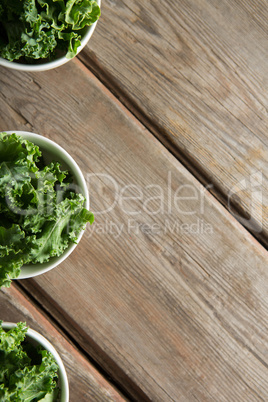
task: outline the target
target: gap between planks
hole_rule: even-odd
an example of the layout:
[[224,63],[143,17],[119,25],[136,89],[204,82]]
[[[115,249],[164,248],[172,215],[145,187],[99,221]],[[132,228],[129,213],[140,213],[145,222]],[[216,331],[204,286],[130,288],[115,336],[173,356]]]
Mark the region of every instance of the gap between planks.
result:
[[[22,295],[24,297],[30,300],[32,304],[57,330],[62,336],[66,339],[77,349],[81,356],[85,358],[98,373],[123,397],[125,401],[134,401],[133,397],[129,393],[126,387],[124,387],[124,380],[121,384],[116,380],[89,354],[60,322],[40,301],[36,299],[28,289],[29,288],[24,287],[22,281],[14,283],[14,280],[12,284]],[[140,388],[128,377],[127,382],[132,382],[132,388],[139,399],[145,402],[149,402],[150,401]],[[111,361],[108,356],[105,356],[105,359],[109,359],[111,364],[117,372],[121,370],[112,359]],[[92,339],[91,344],[97,348],[99,348]],[[121,375],[126,381],[126,374],[122,372]],[[60,313],[62,313],[63,321],[64,322],[65,317],[64,311]],[[42,293],[41,288],[40,290],[40,296]],[[34,284],[35,288],[38,284]],[[103,350],[101,354],[105,353]],[[75,323],[72,324],[75,326]],[[81,327],[79,330],[81,331]]]
[[[248,232],[267,250],[268,248],[268,240],[259,233],[252,231],[240,222],[237,218],[238,215],[243,219],[248,219],[247,212],[243,209],[242,205],[235,201],[230,204],[228,209],[228,199],[225,193],[218,185],[216,181],[213,177],[209,177],[207,173],[203,170],[201,165],[195,160],[184,153],[183,149],[179,149],[177,144],[174,144],[163,128],[147,116],[134,100],[128,95],[108,72],[103,70],[102,66],[98,63],[96,58],[91,58],[88,53],[83,52],[83,55],[79,54],[77,58],[84,67],[84,71],[91,72],[104,87],[106,92],[109,96],[113,95],[118,102],[124,107],[126,112],[136,119],[138,123],[149,131],[180,163],[206,188],[208,192],[214,196],[217,200],[241,225]],[[231,206],[233,214],[229,211]]]

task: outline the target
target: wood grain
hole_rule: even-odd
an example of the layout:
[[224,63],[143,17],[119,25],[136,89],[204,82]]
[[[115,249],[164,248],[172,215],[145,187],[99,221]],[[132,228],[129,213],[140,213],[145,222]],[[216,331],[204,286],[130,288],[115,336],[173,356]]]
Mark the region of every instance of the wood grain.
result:
[[4,321],[17,323],[21,321],[26,323],[30,328],[34,329],[47,338],[57,350],[61,357],[65,366],[69,382],[70,402],[75,401],[116,401],[121,402],[127,400],[118,393],[78,351],[49,321],[33,304],[14,284],[10,289],[1,288],[0,295],[0,319]]
[[105,84],[172,152],[229,210],[243,225],[265,244],[268,245],[268,140],[267,136],[268,122],[268,65],[266,56],[268,52],[268,9],[266,1],[231,0],[184,0],[180,1],[164,0],[141,1],[127,0],[109,0],[102,3],[102,16],[92,39],[79,57]]
[[21,129],[29,127],[34,131],[53,139],[66,148],[79,164],[86,177],[91,196],[91,207],[96,215],[96,222],[87,231],[73,254],[57,268],[42,276],[20,282],[98,363],[137,400],[170,401],[259,401],[268,399],[268,298],[267,253],[262,247],[156,139],[76,60],[58,69],[43,73],[19,73],[1,69],[0,105],[1,109],[0,128]]

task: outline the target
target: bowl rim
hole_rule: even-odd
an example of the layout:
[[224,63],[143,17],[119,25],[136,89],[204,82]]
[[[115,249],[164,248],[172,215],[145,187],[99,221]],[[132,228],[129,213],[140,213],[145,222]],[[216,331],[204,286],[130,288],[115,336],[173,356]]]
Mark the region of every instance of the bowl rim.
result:
[[[83,49],[86,45],[91,37],[96,27],[98,20],[89,26],[85,34],[81,40],[81,45],[77,48],[77,52],[75,56],[71,58],[68,58],[65,56],[60,57],[57,59],[38,64],[34,64],[32,65],[23,63],[19,63],[15,61],[10,61],[0,57],[0,66],[1,66],[16,70],[33,72],[38,71],[45,71],[53,69],[61,66],[65,64],[69,61],[74,59]],[[101,5],[101,0],[95,0],[98,4],[100,8]]]
[[[26,333],[26,337],[27,337],[37,342],[43,346],[47,350],[52,353],[59,367],[59,376],[61,393],[60,402],[69,402],[69,386],[68,379],[65,367],[61,358],[59,354],[53,345],[49,342],[47,338],[46,338],[38,332],[34,330],[29,327]],[[17,326],[17,323],[7,322],[2,322],[2,329],[11,329]]]
[[[85,208],[89,210],[89,195],[86,181],[82,172],[80,168],[76,162],[70,154],[62,147],[57,143],[44,136],[43,135],[25,131],[18,131],[16,130],[12,131],[0,131],[10,135],[14,133],[30,141],[39,146],[42,152],[42,144],[52,147],[55,152],[59,155],[61,160],[66,164],[73,175],[82,194],[85,198]],[[64,261],[73,251],[77,246],[81,239],[83,235],[85,230],[82,229],[78,236],[76,243],[71,243],[65,251],[58,257],[52,257],[52,259],[45,263],[38,263],[33,265],[29,264],[26,264],[21,267],[21,271],[18,277],[13,279],[24,279],[34,277],[47,272],[54,268]]]

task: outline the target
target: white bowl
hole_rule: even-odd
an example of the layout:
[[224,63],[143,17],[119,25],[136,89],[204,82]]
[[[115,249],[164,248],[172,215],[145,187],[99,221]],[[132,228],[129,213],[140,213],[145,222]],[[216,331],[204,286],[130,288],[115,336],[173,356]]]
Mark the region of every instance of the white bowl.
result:
[[[14,133],[26,139],[39,146],[45,161],[47,164],[53,160],[59,161],[63,170],[68,169],[74,178],[74,181],[79,190],[85,198],[85,208],[89,210],[89,196],[86,182],[82,173],[79,167],[72,157],[59,145],[53,141],[41,135],[33,133],[21,131],[3,131],[9,134]],[[28,264],[22,266],[20,275],[15,279],[23,279],[33,277],[44,273],[54,268],[65,260],[73,251],[83,236],[84,230],[81,230],[76,243],[71,243],[61,256],[57,257],[52,257],[47,263]]]
[[[49,351],[54,357],[59,367],[58,373],[59,377],[60,398],[60,402],[69,402],[69,388],[67,374],[65,368],[61,359],[58,353],[52,344],[43,336],[34,330],[29,327],[26,334],[26,339],[28,338],[29,342],[35,344],[39,344],[45,349]],[[8,330],[17,326],[17,323],[3,322],[2,325],[3,329]]]
[[[52,69],[60,66],[66,63],[72,59],[63,56],[51,61],[46,61],[42,62],[40,58],[37,64],[28,64],[20,63],[17,61],[12,62],[0,57],[0,65],[12,69],[23,71],[44,71]],[[97,21],[87,28],[84,35],[81,39],[81,45],[78,47],[76,57],[79,52],[85,47],[92,35],[95,29],[96,25],[98,21]],[[101,5],[101,0],[96,0],[99,6]]]

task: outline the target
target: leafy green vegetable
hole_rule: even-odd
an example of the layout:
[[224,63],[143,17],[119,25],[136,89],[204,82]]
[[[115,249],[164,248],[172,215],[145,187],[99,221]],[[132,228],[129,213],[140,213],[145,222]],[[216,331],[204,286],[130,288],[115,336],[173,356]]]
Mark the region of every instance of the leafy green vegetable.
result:
[[2,328],[2,321],[0,321],[0,401],[7,402],[16,402],[21,401],[28,402],[41,400],[47,396],[53,395],[57,395],[58,366],[52,354],[41,347],[36,347],[24,340],[28,329],[25,323],[19,322],[17,326],[7,331]]
[[10,61],[18,60],[23,58],[27,61],[37,59],[51,58],[55,57],[57,51],[63,51],[68,59],[75,56],[77,52],[77,48],[80,46],[84,28],[88,27],[98,20],[100,16],[100,9],[96,1],[90,0],[0,0],[0,56]]
[[42,155],[40,149],[32,143],[15,134],[0,133],[0,286],[10,286],[11,279],[18,277],[21,267],[25,264],[45,263],[53,257],[60,256],[71,242],[76,242],[79,234],[88,222],[93,223],[94,219],[93,214],[84,208],[85,197],[71,189],[74,187],[70,172],[61,170],[59,162],[52,162],[47,166],[40,162]]

